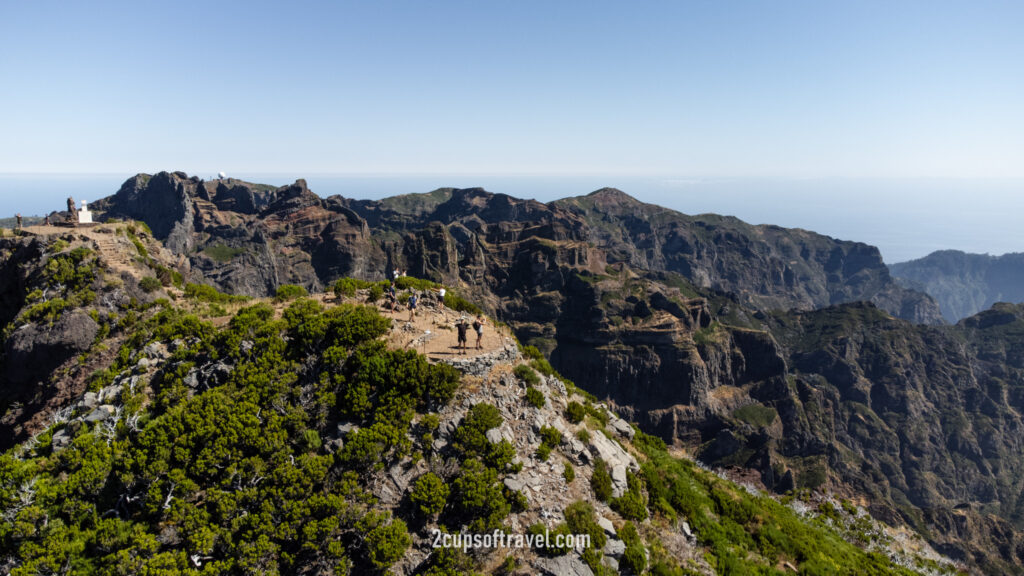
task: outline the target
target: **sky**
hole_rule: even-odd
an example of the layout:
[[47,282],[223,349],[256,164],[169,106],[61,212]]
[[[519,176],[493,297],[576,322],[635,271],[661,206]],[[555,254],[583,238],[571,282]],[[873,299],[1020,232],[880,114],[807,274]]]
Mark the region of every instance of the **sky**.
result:
[[[0,175],[118,174],[118,182],[139,171],[182,170],[191,173],[411,176],[474,176],[477,185],[519,176],[526,189],[508,191],[519,196],[542,196],[538,182],[567,177],[613,185],[638,180],[709,183],[708,193],[725,193],[721,181],[749,183],[742,193],[763,195],[819,183],[823,208],[844,182],[859,181],[865,194],[898,194],[927,182],[960,183],[967,195],[950,197],[953,204],[976,201],[996,204],[1024,191],[1024,2],[871,1],[843,2],[798,1],[502,2],[461,1],[299,2],[19,2],[0,0]],[[674,206],[670,185],[664,195],[638,186],[633,195]],[[0,212],[17,203],[20,188],[0,187]],[[725,208],[744,205],[740,192],[723,199]]]

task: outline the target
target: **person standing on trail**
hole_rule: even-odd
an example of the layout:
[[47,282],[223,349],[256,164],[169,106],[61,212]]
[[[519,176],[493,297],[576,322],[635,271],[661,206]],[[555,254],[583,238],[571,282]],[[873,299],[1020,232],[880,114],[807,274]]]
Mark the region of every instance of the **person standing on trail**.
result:
[[476,343],[476,349],[482,349],[482,342],[483,328],[485,321],[482,315],[478,315],[473,323],[473,327],[475,332],[477,336]]
[[439,309],[441,313],[446,315],[445,304],[445,300],[446,290],[443,286],[439,288],[438,295]]
[[395,312],[397,309],[397,294],[394,281],[392,282],[388,288],[386,297],[388,309],[391,312]]
[[22,226],[22,217],[20,213],[16,213],[16,228],[17,230],[21,230]]
[[414,292],[410,297],[408,301],[409,306],[410,310],[410,317],[409,321],[411,322],[415,317],[416,310],[418,302],[418,298]]
[[461,317],[456,325],[458,336],[458,347],[461,354],[466,355],[466,350],[467,336],[468,326],[465,320],[465,316]]

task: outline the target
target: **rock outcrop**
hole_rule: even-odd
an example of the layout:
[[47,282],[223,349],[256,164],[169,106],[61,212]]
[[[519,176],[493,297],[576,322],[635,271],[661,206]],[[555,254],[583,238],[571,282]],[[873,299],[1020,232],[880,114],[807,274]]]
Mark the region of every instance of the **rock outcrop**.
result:
[[897,281],[913,289],[927,293],[937,300],[946,320],[953,323],[987,309],[997,302],[1024,303],[1024,253],[1014,253],[995,256],[984,254],[970,254],[953,250],[936,251],[921,259],[889,265],[890,270]]

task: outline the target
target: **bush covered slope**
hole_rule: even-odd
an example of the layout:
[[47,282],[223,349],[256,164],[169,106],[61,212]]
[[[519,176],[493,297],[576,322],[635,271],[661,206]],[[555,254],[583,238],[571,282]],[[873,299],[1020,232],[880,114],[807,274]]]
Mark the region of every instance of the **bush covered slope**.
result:
[[[123,286],[110,286],[105,252],[93,255],[96,295],[79,298],[53,314],[30,312],[37,306],[30,297],[14,317],[21,326],[59,325],[66,316],[96,312],[99,329],[67,371],[53,373],[54,382],[87,371],[80,393],[70,391],[25,440],[0,455],[0,568],[12,574],[360,574],[390,571],[403,574],[520,573],[786,574],[903,574],[949,567],[889,548],[890,538],[858,510],[821,501],[813,513],[739,486],[670,453],[658,439],[639,434],[590,397],[560,379],[536,350],[527,349],[530,367],[506,352],[460,363],[465,374],[446,364],[433,364],[413,351],[388,348],[381,339],[394,326],[373,308],[347,302],[328,306],[304,297],[280,302],[235,302],[207,290],[162,286],[146,297],[107,300]],[[592,547],[583,549],[457,551],[430,547],[433,531],[589,534]],[[91,256],[49,240],[42,253]],[[64,273],[57,256],[51,269],[29,283],[46,283]],[[134,273],[147,274],[153,267],[138,261]]]

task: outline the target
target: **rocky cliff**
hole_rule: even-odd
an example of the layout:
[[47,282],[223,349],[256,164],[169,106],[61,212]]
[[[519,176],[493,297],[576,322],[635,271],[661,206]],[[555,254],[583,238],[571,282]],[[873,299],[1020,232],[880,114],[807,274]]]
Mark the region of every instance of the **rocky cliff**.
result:
[[860,243],[840,241],[806,231],[767,226],[752,226],[733,218],[710,215],[693,217],[638,201],[615,189],[604,189],[585,196],[544,204],[477,189],[443,189],[427,194],[401,196],[376,202],[333,197],[321,200],[301,182],[277,189],[230,179],[204,182],[180,172],[138,176],[128,180],[116,194],[93,205],[104,218],[126,217],[145,221],[173,252],[186,256],[208,281],[235,292],[256,295],[270,294],[278,284],[293,283],[316,289],[343,275],[373,279],[383,278],[396,266],[415,276],[478,286],[482,295],[527,294],[560,283],[552,279],[539,286],[531,268],[563,266],[603,274],[606,266],[622,265],[646,272],[676,272],[695,285],[736,294],[739,301],[757,308],[811,309],[848,301],[870,300],[896,315],[919,323],[942,322],[934,303],[926,296],[895,285],[875,248]]
[[[33,236],[2,241],[4,339],[2,398],[9,427],[0,459],[0,571],[17,576],[44,573],[109,574],[460,574],[561,575],[774,573],[907,575],[956,573],[958,567],[922,542],[876,522],[854,501],[819,492],[773,498],[750,475],[715,473],[686,458],[674,457],[660,440],[638,431],[607,406],[555,373],[538,352],[499,332],[488,332],[488,348],[465,356],[434,348],[435,363],[408,348],[409,336],[428,326],[439,332],[450,330],[449,313],[425,297],[416,323],[393,320],[371,304],[371,289],[354,290],[349,296],[249,300],[182,283],[175,257],[135,224],[119,222],[66,234],[34,229]],[[781,367],[759,362],[773,353],[770,339],[734,330],[733,339],[751,361],[738,380],[771,378]],[[681,303],[651,297],[652,305],[672,311],[684,326],[711,328],[708,305],[697,298]],[[990,317],[964,330],[1006,330],[1014,321]],[[556,539],[570,534],[588,538],[572,546]]]
[[1024,302],[1024,253],[1014,253],[997,256],[982,254],[970,254],[954,250],[936,251],[921,259],[889,265],[890,271],[898,282],[910,288],[928,293],[937,300],[946,320],[953,323],[987,309],[997,302]]

